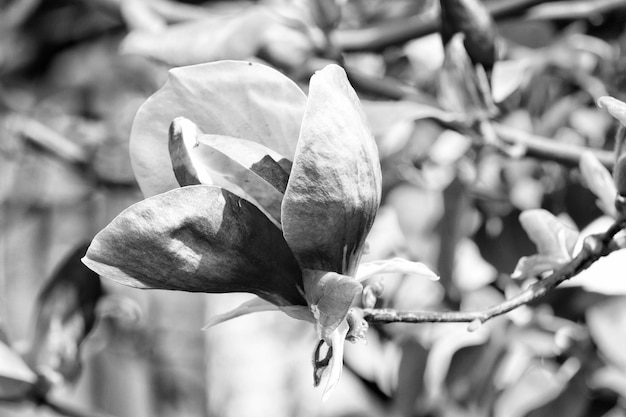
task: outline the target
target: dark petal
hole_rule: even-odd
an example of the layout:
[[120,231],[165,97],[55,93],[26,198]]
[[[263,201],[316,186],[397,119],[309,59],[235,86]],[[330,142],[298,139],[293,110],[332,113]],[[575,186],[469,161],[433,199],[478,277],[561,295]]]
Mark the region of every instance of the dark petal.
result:
[[352,276],[360,257],[365,239],[372,225],[380,202],[381,184],[381,173],[377,149],[356,94],[350,85],[343,69],[335,65],[329,65],[311,78],[309,97],[291,173],[282,207],[282,224],[285,237],[302,267],[316,270],[331,271]]
[[197,185],[177,189],[149,198],[130,207],[123,212],[95,237],[83,261],[97,273],[123,284],[140,288],[153,288],[212,293],[251,292],[277,305],[306,305],[302,292],[301,272],[295,259],[277,227],[254,205],[224,189],[214,186]]

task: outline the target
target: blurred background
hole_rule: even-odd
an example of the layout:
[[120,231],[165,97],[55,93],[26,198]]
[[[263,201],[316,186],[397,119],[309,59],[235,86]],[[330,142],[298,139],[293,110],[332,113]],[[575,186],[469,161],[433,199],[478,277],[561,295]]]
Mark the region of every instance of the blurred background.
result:
[[[366,345],[347,345],[345,372],[332,398],[322,404],[321,391],[312,388],[312,356],[316,338],[313,327],[278,313],[252,314],[202,332],[206,320],[251,298],[246,295],[210,295],[129,289],[97,278],[78,262],[91,238],[124,208],[142,199],[130,167],[127,141],[137,107],[166,81],[168,68],[223,59],[256,60],[277,68],[306,88],[312,72],[333,61],[342,64],[362,101],[379,148],[383,172],[383,202],[369,240],[368,261],[399,256],[426,263],[441,275],[441,282],[424,282],[400,276],[385,276],[385,290],[377,305],[402,310],[474,310],[493,305],[519,292],[524,283],[510,279],[520,257],[537,252],[517,220],[522,210],[545,208],[577,230],[600,230],[611,222],[581,179],[577,161],[584,150],[593,150],[606,168],[612,168],[617,122],[596,107],[596,99],[605,95],[626,99],[626,1],[531,1],[527,0],[441,1],[422,0],[200,1],[148,0],[1,0],[0,5],[0,337],[0,397],[21,386],[6,371],[17,356],[54,385],[49,397],[96,417],[96,411],[119,417],[168,416],[554,416],[626,416],[626,256],[619,250],[541,300],[495,320],[469,334],[466,324],[373,325]],[[20,398],[0,402],[0,416],[17,417],[59,415]]]

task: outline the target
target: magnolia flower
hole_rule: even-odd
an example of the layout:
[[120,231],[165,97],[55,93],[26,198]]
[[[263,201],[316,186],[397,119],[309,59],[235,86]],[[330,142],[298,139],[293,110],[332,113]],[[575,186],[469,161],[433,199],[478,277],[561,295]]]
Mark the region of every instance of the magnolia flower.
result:
[[[84,259],[85,264],[100,274],[128,286],[213,293],[248,292],[260,297],[212,320],[210,325],[253,311],[279,309],[293,317],[315,323],[321,339],[315,351],[315,379],[317,384],[322,374],[328,376],[325,398],[341,375],[344,340],[359,340],[367,327],[354,307],[363,289],[359,280],[380,272],[398,271],[431,277],[435,275],[423,265],[402,260],[373,263],[357,271],[367,235],[373,223],[381,198],[381,174],[377,149],[357,97],[342,68],[331,64],[311,77],[308,98],[289,78],[266,66],[246,62],[226,61],[172,69],[167,83],[140,108],[132,128],[130,145],[134,173],[146,199],[126,209],[95,237]],[[320,359],[321,345],[327,345],[327,355]]]

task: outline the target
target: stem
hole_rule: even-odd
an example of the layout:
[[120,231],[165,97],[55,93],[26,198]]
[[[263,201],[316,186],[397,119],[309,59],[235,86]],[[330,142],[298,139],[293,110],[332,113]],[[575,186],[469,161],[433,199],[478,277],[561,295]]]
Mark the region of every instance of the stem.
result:
[[[397,45],[435,32],[439,26],[439,13],[436,7],[432,11],[400,19],[385,22],[374,26],[356,29],[338,30],[331,34],[333,41],[338,48],[344,52],[367,51],[377,51],[389,46]],[[505,18],[525,10],[530,7],[543,2],[539,0],[502,0],[497,2],[491,2],[485,5],[495,19]]]
[[562,143],[541,136],[530,134],[514,128],[493,122],[493,126],[497,134],[503,142],[513,145],[520,145],[524,147],[526,151],[526,155],[542,159],[556,161],[565,165],[574,166],[578,166],[582,153],[588,151],[592,151],[604,166],[611,170],[614,164],[614,156],[612,152],[579,146]]
[[413,323],[438,322],[477,322],[484,323],[492,318],[509,312],[520,306],[527,304],[543,296],[566,280],[571,278],[590,266],[601,257],[607,255],[611,250],[609,246],[614,236],[626,226],[626,220],[621,220],[614,223],[605,233],[588,237],[585,242],[580,253],[568,263],[555,271],[547,277],[535,283],[519,294],[497,305],[479,311],[459,312],[455,311],[447,312],[401,312],[391,309],[364,309],[364,319],[371,323],[390,323],[394,322]]

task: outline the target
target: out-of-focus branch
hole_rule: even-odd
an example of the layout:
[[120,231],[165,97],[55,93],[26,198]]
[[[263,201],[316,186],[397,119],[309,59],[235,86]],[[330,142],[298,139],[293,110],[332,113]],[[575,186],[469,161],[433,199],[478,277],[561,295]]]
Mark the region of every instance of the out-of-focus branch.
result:
[[587,268],[600,258],[607,255],[613,250],[611,244],[615,235],[626,227],[626,220],[621,220],[616,222],[604,233],[587,237],[579,254],[568,263],[555,271],[547,277],[535,283],[519,294],[497,305],[482,310],[462,312],[455,311],[445,312],[402,312],[391,309],[364,309],[364,319],[371,323],[391,323],[395,322],[412,323],[441,322],[466,322],[471,323],[473,328],[493,318],[506,313],[540,298],[563,282],[573,277]]
[[571,166],[578,166],[582,152],[592,151],[605,167],[612,170],[614,163],[614,156],[613,152],[579,146],[556,141],[540,136],[531,134],[511,127],[496,123],[492,123],[493,128],[500,139],[505,143],[516,146],[522,147],[525,151],[525,155],[544,160],[550,160]]
[[[436,31],[439,24],[438,8],[434,8],[433,10],[425,13],[382,23],[375,26],[353,29],[336,30],[332,35],[334,44],[341,50],[345,52],[366,51],[376,51],[386,47],[404,43],[410,40],[427,35]],[[490,2],[486,4],[489,11],[496,19],[508,17],[521,12],[532,6],[541,3],[541,0],[503,0]]]
[[26,116],[16,114],[11,117],[7,123],[8,128],[12,130],[17,135],[43,148],[62,159],[70,162],[74,164],[86,164],[89,160],[89,156],[85,149],[38,121]]

